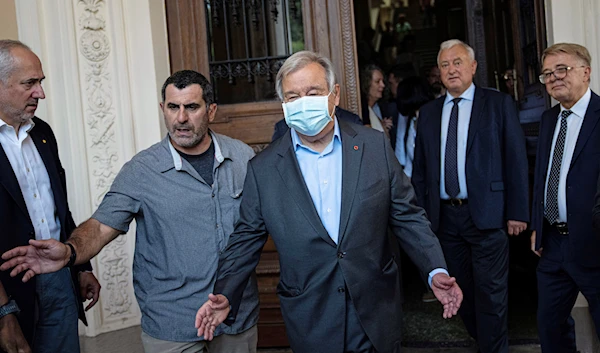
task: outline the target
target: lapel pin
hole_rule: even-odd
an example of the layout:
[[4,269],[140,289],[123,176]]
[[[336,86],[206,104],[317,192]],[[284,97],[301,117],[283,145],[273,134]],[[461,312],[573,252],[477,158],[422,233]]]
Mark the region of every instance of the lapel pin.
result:
[[360,148],[356,145],[353,147],[355,151],[356,151]]
[[44,140],[43,138],[42,141],[45,145],[46,141],[45,138]]

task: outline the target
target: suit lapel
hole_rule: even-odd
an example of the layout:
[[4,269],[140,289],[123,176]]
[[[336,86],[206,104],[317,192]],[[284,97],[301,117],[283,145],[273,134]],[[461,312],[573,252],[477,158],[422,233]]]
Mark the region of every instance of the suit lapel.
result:
[[341,244],[347,227],[354,199],[355,192],[357,187],[361,166],[363,150],[363,141],[354,137],[358,134],[349,125],[339,121],[340,130],[342,139],[342,190],[339,233],[338,244]]
[[424,132],[417,131],[417,133],[429,133],[427,141],[433,145],[434,158],[432,159],[433,163],[427,165],[428,169],[430,167],[434,168],[434,175],[436,175],[437,181],[439,184],[440,180],[440,156],[441,142],[442,114],[445,98],[441,97],[434,101],[435,107],[435,113],[425,118],[432,122],[433,126],[428,129]]
[[479,129],[481,128],[483,120],[481,116],[483,112],[486,102],[487,97],[486,96],[484,90],[476,86],[475,89],[475,93],[473,101],[468,133],[467,145],[466,150],[466,155],[468,155],[473,143],[474,137]]
[[600,111],[600,98],[596,94],[592,92],[592,96],[583,121],[576,144],[574,152],[572,157],[571,166],[572,166],[581,152],[587,141],[591,135],[598,122],[600,118],[600,114],[597,113]]
[[49,139],[46,133],[35,127],[30,132],[31,137],[41,158],[44,163],[50,181],[54,199],[55,206],[62,223],[65,220],[67,207],[67,201],[63,195],[65,195],[56,163],[56,161],[49,145]]
[[279,173],[283,183],[287,188],[292,200],[297,204],[298,208],[303,214],[316,233],[331,246],[338,247],[331,238],[324,227],[317,212],[310,194],[300,170],[292,144],[291,135],[291,130],[288,130],[277,146],[275,146],[277,153],[280,157],[276,164],[276,167]]
[[27,209],[18,181],[7,156],[4,150],[0,144],[0,182],[12,197],[17,205],[23,212],[25,215],[29,216]]
[[559,111],[560,113],[560,105],[556,105],[556,106],[552,108],[546,116],[548,117],[546,118],[543,115],[542,119],[547,118],[547,122],[542,122],[545,128],[540,130],[538,145],[545,147],[540,151],[541,155],[538,158],[540,165],[542,173],[541,175],[544,187],[545,189],[545,185],[548,171],[548,167],[552,146],[552,142],[557,122]]

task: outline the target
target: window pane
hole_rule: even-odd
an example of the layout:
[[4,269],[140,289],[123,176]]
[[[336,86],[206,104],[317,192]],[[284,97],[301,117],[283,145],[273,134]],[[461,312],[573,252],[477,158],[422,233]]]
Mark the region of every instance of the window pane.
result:
[[209,19],[207,23],[207,32],[209,36],[209,54],[211,79],[215,88],[216,97],[219,104],[227,104],[276,100],[274,82],[277,72],[285,59],[293,53],[304,49],[304,45],[301,0],[205,0],[206,10]]

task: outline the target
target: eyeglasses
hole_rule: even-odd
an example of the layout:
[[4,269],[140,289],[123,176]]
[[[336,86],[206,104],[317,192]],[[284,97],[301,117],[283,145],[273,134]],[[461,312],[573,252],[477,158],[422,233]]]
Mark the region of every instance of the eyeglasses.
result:
[[555,79],[559,80],[565,78],[568,72],[569,71],[573,69],[578,68],[587,67],[585,66],[573,67],[567,66],[565,67],[561,67],[557,68],[553,71],[547,72],[545,72],[539,75],[539,81],[543,84],[547,84],[550,80],[552,75],[554,75]]

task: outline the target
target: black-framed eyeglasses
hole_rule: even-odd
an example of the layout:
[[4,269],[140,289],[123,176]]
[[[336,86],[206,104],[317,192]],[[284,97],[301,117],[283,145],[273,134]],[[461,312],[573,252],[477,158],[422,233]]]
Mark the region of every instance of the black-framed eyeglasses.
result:
[[585,66],[572,67],[570,66],[564,66],[566,67],[561,67],[557,68],[553,71],[545,72],[539,75],[539,81],[543,84],[545,84],[550,81],[552,74],[557,80],[565,78],[568,72],[569,71],[573,69],[578,68],[587,67]]

